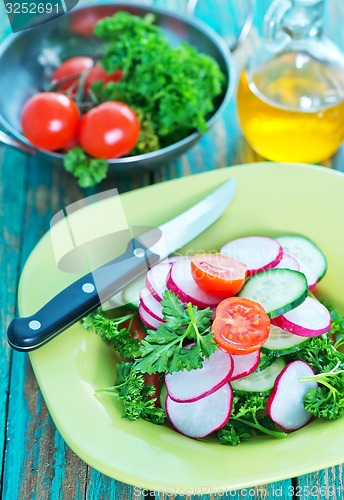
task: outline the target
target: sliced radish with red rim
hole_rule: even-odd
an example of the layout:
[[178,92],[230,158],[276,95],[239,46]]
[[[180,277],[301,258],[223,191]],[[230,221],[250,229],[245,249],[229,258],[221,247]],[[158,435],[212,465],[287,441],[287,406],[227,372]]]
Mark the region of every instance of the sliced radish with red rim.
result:
[[154,298],[147,287],[143,287],[140,293],[140,302],[143,308],[154,318],[160,321],[164,321],[162,310],[163,309],[161,303],[155,298]]
[[281,260],[283,256],[283,250],[281,245],[275,240],[269,237],[255,236],[250,236],[236,239],[229,242],[221,248],[220,253],[226,256],[231,257],[243,263],[248,269],[247,275],[250,276],[262,271],[274,268]]
[[232,381],[246,376],[250,374],[256,370],[259,364],[260,360],[260,349],[251,353],[242,355],[231,355],[234,363],[234,367],[233,372],[230,379]]
[[187,257],[183,257],[173,264],[167,279],[167,288],[178,296],[180,301],[186,303],[192,302],[191,303],[201,308],[216,307],[221,299],[210,294],[200,289],[193,278],[191,271],[191,258]]
[[318,386],[317,382],[313,381],[299,381],[304,377],[309,377],[314,376],[314,371],[307,363],[298,360],[290,363],[285,367],[276,379],[273,390],[270,395],[266,406],[266,410],[271,419],[282,428],[287,431],[294,431],[306,425],[312,418],[312,414],[306,411],[303,402],[303,398],[309,390]]
[[308,296],[303,303],[292,310],[271,320],[271,323],[290,333],[304,337],[312,337],[320,335],[329,331],[331,327],[331,316],[326,307],[322,305],[319,301]]
[[178,432],[192,438],[202,438],[224,426],[228,421],[231,415],[233,398],[231,389],[229,384],[224,384],[220,389],[194,402],[175,402],[168,395],[165,404],[167,414],[172,424]]
[[173,263],[165,262],[161,262],[153,267],[147,272],[146,279],[146,285],[148,289],[155,299],[159,301],[163,300],[163,294],[167,289],[166,283],[167,281],[167,277],[169,273]]
[[148,328],[153,330],[157,330],[160,324],[163,322],[158,320],[152,316],[143,308],[142,304],[140,304],[138,310],[140,318],[143,324]]
[[[196,401],[212,393],[227,383],[231,376],[233,371],[233,363],[231,355],[220,350],[217,350],[209,356],[209,359],[204,359],[202,368],[190,370],[177,371],[170,374],[166,374],[165,381],[169,397],[175,401],[180,402],[191,402]],[[190,344],[189,348],[193,348]]]
[[293,270],[300,271],[300,265],[296,257],[291,254],[291,253],[284,251],[283,256],[281,260],[275,267],[276,268],[281,268]]

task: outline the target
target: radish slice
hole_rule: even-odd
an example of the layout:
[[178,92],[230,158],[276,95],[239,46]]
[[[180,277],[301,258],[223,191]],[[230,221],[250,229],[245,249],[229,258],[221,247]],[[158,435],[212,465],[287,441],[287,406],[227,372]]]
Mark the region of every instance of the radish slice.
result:
[[155,299],[159,301],[159,302],[163,299],[162,295],[167,289],[166,283],[168,275],[172,266],[172,263],[166,262],[161,262],[153,267],[147,272],[146,279],[146,285],[148,289]]
[[158,320],[152,316],[143,308],[142,304],[140,304],[138,310],[140,318],[143,323],[146,327],[150,329],[157,330],[160,324],[163,322]]
[[162,310],[163,309],[161,303],[152,295],[147,287],[143,287],[140,293],[140,302],[143,308],[154,318],[162,322],[164,321]]
[[247,276],[251,276],[262,271],[274,268],[281,260],[283,256],[283,250],[281,245],[275,240],[269,237],[253,236],[236,239],[231,241],[222,247],[220,251],[221,254],[235,259],[245,264],[248,269]]
[[204,359],[202,368],[197,369],[177,371],[170,374],[166,374],[165,378],[165,382],[169,397],[176,402],[193,402],[205,397],[214,392],[227,383],[231,376],[233,371],[233,363],[231,355],[220,350],[217,350],[209,356],[209,359]]
[[234,363],[234,367],[233,372],[230,379],[232,381],[246,376],[250,374],[255,371],[259,364],[260,360],[260,349],[251,353],[243,355],[231,355]]
[[221,299],[210,294],[200,289],[192,277],[191,268],[191,258],[187,257],[183,257],[173,264],[167,279],[167,288],[179,296],[180,301],[187,303],[190,302],[194,305],[200,308],[215,307],[217,306]]
[[303,404],[303,397],[311,388],[315,388],[319,385],[314,381],[300,382],[299,378],[312,376],[315,374],[312,368],[307,363],[298,360],[288,364],[282,371],[276,379],[273,389],[267,401],[266,410],[272,420],[286,431],[294,431],[306,425],[312,418],[312,414],[306,411]]
[[283,256],[281,260],[275,267],[276,268],[281,268],[299,271],[300,269],[300,265],[296,257],[291,254],[291,253],[283,251]]
[[286,313],[271,320],[271,323],[290,333],[304,337],[312,337],[320,335],[329,331],[331,327],[331,317],[329,311],[318,301],[308,296],[301,305]]
[[194,402],[183,403],[173,401],[168,395],[165,405],[167,414],[171,422],[175,429],[186,436],[193,438],[202,438],[224,426],[228,421],[231,415],[233,398],[231,389],[229,384],[224,384],[221,388],[209,395]]

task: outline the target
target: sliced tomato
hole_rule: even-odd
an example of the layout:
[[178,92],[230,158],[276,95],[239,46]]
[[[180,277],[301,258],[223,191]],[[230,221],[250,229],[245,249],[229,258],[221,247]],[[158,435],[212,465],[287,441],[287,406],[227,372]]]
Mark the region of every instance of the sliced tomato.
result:
[[191,264],[192,276],[200,288],[205,291],[219,297],[230,297],[237,294],[241,289],[246,281],[247,269],[245,265],[235,259],[218,254],[197,254],[192,257]]
[[234,355],[247,354],[257,350],[264,344],[268,337],[270,328],[270,321],[265,311],[261,305],[248,299],[237,297],[230,297],[220,302],[216,309],[215,317],[212,328],[214,339],[222,349],[229,353]]

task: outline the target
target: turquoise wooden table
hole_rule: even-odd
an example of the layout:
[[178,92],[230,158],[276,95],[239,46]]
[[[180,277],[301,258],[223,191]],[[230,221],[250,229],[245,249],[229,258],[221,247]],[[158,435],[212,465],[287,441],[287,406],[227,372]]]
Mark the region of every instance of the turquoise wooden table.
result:
[[[104,476],[81,461],[67,446],[52,422],[38,387],[27,355],[11,351],[6,342],[6,328],[16,311],[17,286],[21,270],[32,249],[49,227],[50,221],[54,213],[85,195],[70,176],[59,168],[53,168],[6,147],[0,147],[0,318],[2,333],[0,367],[0,478],[1,498],[6,500],[57,499],[73,500],[128,499],[138,500],[145,497],[162,500],[164,496],[152,491],[143,491]],[[189,152],[176,161],[152,173],[130,178],[110,179],[99,186],[100,192],[116,185],[121,192],[161,181],[236,164],[258,161],[262,159],[248,146],[240,132],[236,115],[235,99],[233,97],[222,117],[213,129]],[[343,465],[338,465],[329,469],[271,484],[229,493],[226,495],[236,499],[247,498],[318,498],[335,499],[344,498],[343,487]],[[257,0],[255,11],[254,30],[245,44],[235,55],[237,64],[241,65],[262,25],[262,18],[271,0]],[[331,26],[331,34],[344,48],[344,34],[342,30],[344,11],[340,1],[328,5],[328,22]],[[344,151],[343,146],[334,158],[326,162],[326,167],[344,171]],[[220,24],[222,18],[214,7],[214,0],[201,0],[208,9],[208,16],[216,16]],[[2,3],[0,9],[0,34],[4,36],[8,26]],[[171,9],[182,10],[185,6],[182,0],[165,2]]]

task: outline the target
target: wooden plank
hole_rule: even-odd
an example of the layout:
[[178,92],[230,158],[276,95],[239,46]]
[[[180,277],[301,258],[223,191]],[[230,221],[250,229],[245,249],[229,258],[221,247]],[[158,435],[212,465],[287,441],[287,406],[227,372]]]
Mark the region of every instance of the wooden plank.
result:
[[[78,500],[84,497],[86,471],[87,467],[65,444],[52,422],[39,390],[27,356],[23,353],[13,352],[10,386],[10,399],[8,413],[7,438],[3,486],[5,499],[43,499],[74,498]],[[22,242],[21,267],[39,239],[49,227],[51,217],[64,201],[60,189],[64,182],[56,182],[57,178],[67,182],[67,174],[45,166],[36,160],[31,160],[29,167],[29,184],[27,192],[26,221]],[[80,193],[72,188],[70,197],[73,201],[80,197]]]
[[[6,422],[8,406],[9,380],[11,361],[11,350],[7,344],[6,333],[7,326],[13,317],[16,303],[16,294],[19,271],[19,255],[23,226],[23,212],[26,196],[26,166],[25,157],[21,154],[0,146],[0,278],[0,315],[1,337],[0,371],[0,464],[3,464],[6,439]],[[0,482],[2,485],[2,466],[0,476]]]
[[339,500],[343,499],[344,492],[343,475],[343,465],[338,465],[340,466],[333,467],[298,477],[295,482],[294,491],[294,496],[299,500]]

